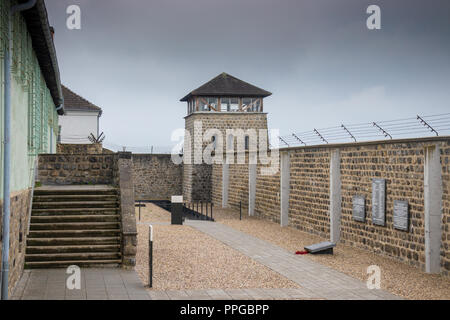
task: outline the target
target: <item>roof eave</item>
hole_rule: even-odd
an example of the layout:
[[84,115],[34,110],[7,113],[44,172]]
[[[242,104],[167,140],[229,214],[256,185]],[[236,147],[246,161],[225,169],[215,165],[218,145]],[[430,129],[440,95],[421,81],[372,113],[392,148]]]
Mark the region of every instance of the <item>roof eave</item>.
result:
[[223,93],[219,93],[221,94],[215,93],[204,93],[200,94],[190,93],[181,99],[179,100],[182,102],[188,101],[191,97],[197,96],[201,96],[220,97],[251,97],[264,98],[269,96],[273,94],[269,92],[264,93],[266,94],[241,94]]
[[[63,98],[61,86],[59,68],[54,44],[48,21],[47,11],[43,0],[38,0],[34,7],[21,13],[25,20],[28,32],[31,34],[33,49],[34,50],[47,86],[49,89],[56,108],[63,106],[56,111],[60,115],[64,114]],[[18,1],[23,4],[26,0],[22,0]]]

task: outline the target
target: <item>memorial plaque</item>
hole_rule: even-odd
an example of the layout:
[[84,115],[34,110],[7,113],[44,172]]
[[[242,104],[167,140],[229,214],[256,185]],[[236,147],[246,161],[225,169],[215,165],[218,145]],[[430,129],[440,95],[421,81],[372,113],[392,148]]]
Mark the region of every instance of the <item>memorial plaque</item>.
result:
[[386,196],[385,189],[385,179],[373,179],[372,184],[372,223],[376,225],[385,226],[385,200]]
[[352,202],[353,204],[353,213],[352,215],[354,220],[362,222],[365,222],[365,196],[355,195]]
[[408,231],[409,223],[409,218],[408,201],[395,200],[394,203],[394,213],[393,218],[394,228],[399,230]]

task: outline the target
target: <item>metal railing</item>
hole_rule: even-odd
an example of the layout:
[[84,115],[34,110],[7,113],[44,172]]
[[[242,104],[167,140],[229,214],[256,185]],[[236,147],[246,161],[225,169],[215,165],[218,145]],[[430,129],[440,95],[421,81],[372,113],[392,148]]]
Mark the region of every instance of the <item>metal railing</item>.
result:
[[183,216],[190,216],[196,219],[201,220],[205,220],[214,221],[213,214],[213,203],[209,202],[197,201],[193,201],[195,202],[185,202],[183,205]]

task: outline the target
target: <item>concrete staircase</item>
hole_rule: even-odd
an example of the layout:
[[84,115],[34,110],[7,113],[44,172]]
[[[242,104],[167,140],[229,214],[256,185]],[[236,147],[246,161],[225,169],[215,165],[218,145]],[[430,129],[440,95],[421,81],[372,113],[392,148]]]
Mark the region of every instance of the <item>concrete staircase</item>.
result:
[[82,267],[117,266],[121,264],[121,223],[118,192],[115,188],[108,186],[90,186],[56,186],[36,188],[34,192],[31,219],[25,258],[25,268],[51,268],[66,267],[70,265],[75,265]]

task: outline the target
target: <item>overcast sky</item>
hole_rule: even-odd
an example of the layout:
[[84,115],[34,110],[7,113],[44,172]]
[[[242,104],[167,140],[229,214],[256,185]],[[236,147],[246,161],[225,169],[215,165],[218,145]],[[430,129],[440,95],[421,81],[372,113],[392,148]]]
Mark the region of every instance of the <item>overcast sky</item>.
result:
[[[79,0],[46,0],[50,24],[56,28],[55,41],[62,83],[103,109],[100,125],[108,143],[131,146],[169,146],[172,129],[183,128],[186,105],[178,99],[223,71],[274,93],[265,102],[264,107],[268,114],[269,127],[276,128],[283,134],[348,123],[365,122],[450,112],[450,0],[415,1],[411,0],[382,1],[347,0]],[[69,30],[66,26],[66,8],[73,3],[81,7],[81,30]],[[372,3],[381,7],[381,30],[368,30],[366,26],[367,8]]]

